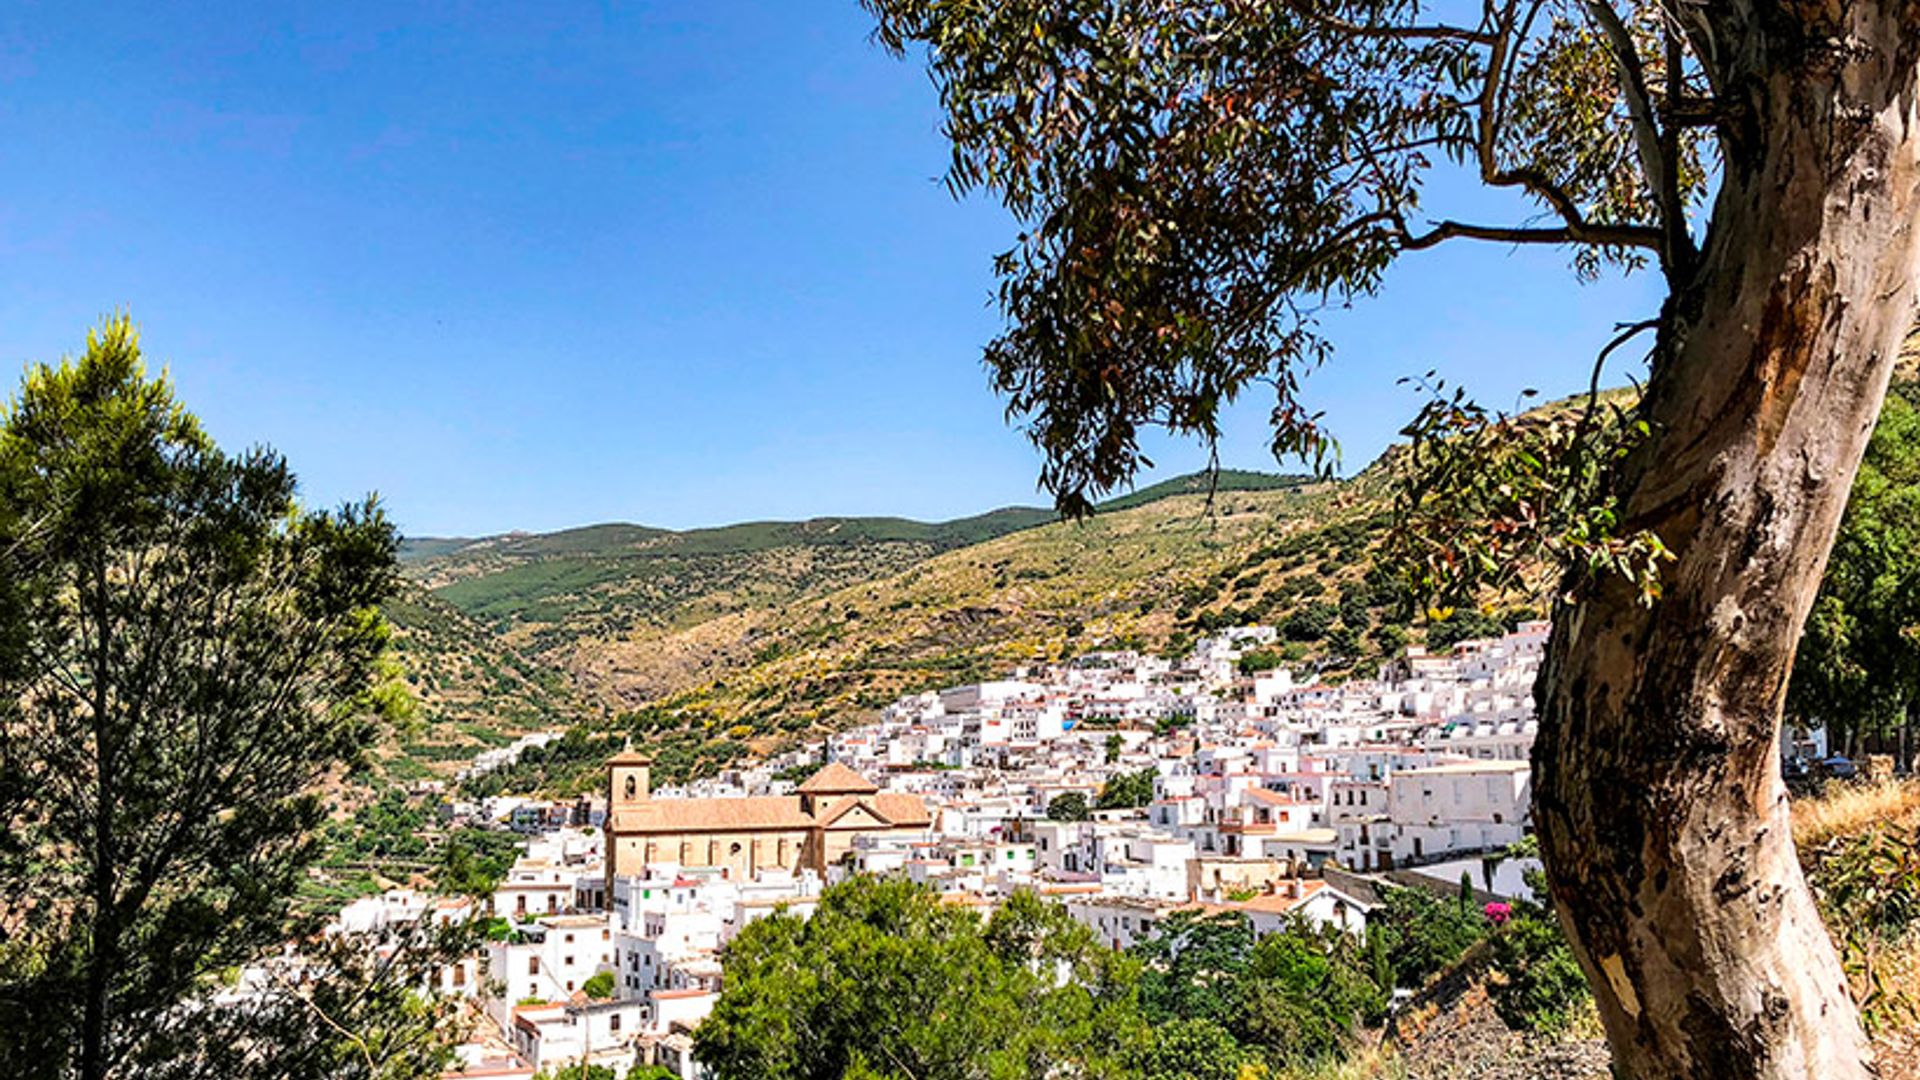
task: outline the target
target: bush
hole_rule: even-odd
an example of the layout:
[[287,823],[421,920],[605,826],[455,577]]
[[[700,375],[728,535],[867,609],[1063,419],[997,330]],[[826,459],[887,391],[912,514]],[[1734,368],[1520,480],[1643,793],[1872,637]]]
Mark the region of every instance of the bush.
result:
[[1277,628],[1282,636],[1292,642],[1310,642],[1322,639],[1338,617],[1338,609],[1335,605],[1323,602],[1316,602],[1305,605],[1288,615]]
[[1492,937],[1492,974],[1488,989],[1495,1011],[1509,1027],[1538,1032],[1556,1032],[1566,1028],[1579,1005],[1591,996],[1590,988],[1551,912],[1535,909],[1517,915]]
[[1096,809],[1138,808],[1146,806],[1153,801],[1156,770],[1150,766],[1136,773],[1122,774],[1111,779],[1101,788],[1096,803]]
[[1281,666],[1285,661],[1278,651],[1262,650],[1249,650],[1241,655],[1237,663],[1238,669],[1242,675],[1253,675],[1273,670]]
[[1071,822],[1088,820],[1089,808],[1086,796],[1078,792],[1068,792],[1054,798],[1047,806],[1046,815],[1049,820],[1060,822]]
[[587,979],[582,986],[582,990],[590,999],[599,1000],[606,1000],[613,997],[615,988],[615,980],[612,972],[603,971],[595,974]]
[[1469,903],[1438,900],[1422,890],[1396,887],[1387,893],[1381,911],[1374,916],[1368,934],[1381,936],[1386,954],[1390,957],[1395,986],[1416,989],[1456,961],[1487,932],[1485,916]]
[[1157,1027],[1142,1048],[1133,1073],[1143,1080],[1233,1080],[1240,1075],[1246,1055],[1229,1032],[1214,1022],[1203,1019],[1186,1019]]

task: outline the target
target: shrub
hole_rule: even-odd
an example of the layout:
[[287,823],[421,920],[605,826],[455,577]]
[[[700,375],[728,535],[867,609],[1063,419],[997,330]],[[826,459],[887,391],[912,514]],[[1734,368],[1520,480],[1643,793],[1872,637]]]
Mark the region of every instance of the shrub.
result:
[[1089,808],[1086,796],[1078,792],[1068,792],[1054,798],[1047,806],[1046,815],[1049,820],[1064,822],[1083,821],[1088,818]]
[[1551,912],[1537,909],[1517,915],[1492,937],[1489,992],[1495,1011],[1509,1027],[1538,1032],[1555,1032],[1565,1029],[1579,1005],[1590,996],[1590,988]]
[[590,999],[603,1000],[612,998],[614,994],[615,982],[613,972],[603,971],[595,974],[587,979],[582,986],[582,990]]

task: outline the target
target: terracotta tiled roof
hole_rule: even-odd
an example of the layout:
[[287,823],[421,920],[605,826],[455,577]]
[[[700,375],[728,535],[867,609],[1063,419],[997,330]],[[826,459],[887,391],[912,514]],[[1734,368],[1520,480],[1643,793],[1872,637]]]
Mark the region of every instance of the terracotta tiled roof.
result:
[[844,764],[836,762],[819,769],[796,789],[803,794],[870,794],[878,791],[878,787]]
[[918,827],[930,825],[932,820],[924,799],[919,796],[893,793],[880,793],[870,797],[869,802],[890,822],[897,827]]
[[871,796],[847,795],[837,799],[816,815],[816,822],[822,826],[830,826],[858,810],[862,810],[871,818],[876,818],[883,822],[888,820],[884,814],[873,802]]
[[685,832],[805,829],[829,823],[860,805],[895,827],[916,828],[931,825],[931,814],[920,796],[892,793],[850,795],[829,805],[817,818],[802,811],[800,799],[794,796],[700,799],[658,799],[621,808],[612,815],[610,832],[623,835],[672,834]]
[[738,829],[806,829],[814,824],[813,818],[801,811],[798,799],[787,796],[764,796],[760,797],[705,799],[657,799],[623,808],[612,815],[612,831],[621,834],[671,833],[707,830]]
[[1251,799],[1269,805],[1312,805],[1317,804],[1318,800],[1297,798],[1288,794],[1263,788],[1255,788],[1247,791],[1246,795]]
[[628,748],[608,759],[607,764],[611,766],[632,765],[651,765],[651,757],[637,751]]
[[1284,888],[1278,893],[1266,893],[1232,905],[1241,911],[1274,914],[1283,914],[1304,903],[1324,886],[1322,882],[1315,880],[1301,880],[1297,882],[1300,894],[1296,897],[1288,897]]

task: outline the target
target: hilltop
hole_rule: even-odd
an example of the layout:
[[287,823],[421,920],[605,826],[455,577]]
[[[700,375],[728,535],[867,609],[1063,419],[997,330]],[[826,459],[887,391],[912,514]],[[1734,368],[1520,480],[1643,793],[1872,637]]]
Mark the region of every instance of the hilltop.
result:
[[[680,533],[631,525],[421,544],[409,558],[409,573],[424,589],[515,653],[565,676],[592,716],[573,746],[582,761],[628,735],[652,747],[664,776],[707,771],[741,755],[761,753],[856,722],[901,694],[979,678],[1034,660],[1112,646],[1178,653],[1199,631],[1249,621],[1272,622],[1286,637],[1274,659],[1338,673],[1374,663],[1423,632],[1408,625],[1392,585],[1370,574],[1371,554],[1387,522],[1385,487],[1377,468],[1352,479],[1312,483],[1300,477],[1238,472],[1180,478],[1111,501],[1087,522],[1058,522],[1050,512],[1017,508],[936,525],[874,518],[752,524]],[[582,782],[585,774],[548,761],[549,776],[500,778],[502,784]],[[1486,629],[1478,615],[1460,634]]]
[[[416,685],[434,692],[427,704],[431,730],[456,732],[435,755],[467,741],[542,726],[563,726],[591,714],[700,702],[701,715],[729,729],[828,725],[884,702],[896,687],[914,687],[1038,654],[1107,638],[1166,644],[1182,622],[1256,596],[1233,577],[1259,545],[1319,523],[1353,483],[1311,484],[1304,477],[1230,470],[1172,479],[1109,501],[1089,523],[1060,522],[1051,510],[1015,506],[942,523],[879,517],[752,523],[684,531],[613,522],[554,533],[409,540],[403,553],[410,595],[389,609]],[[491,735],[481,701],[496,697],[505,704]]]

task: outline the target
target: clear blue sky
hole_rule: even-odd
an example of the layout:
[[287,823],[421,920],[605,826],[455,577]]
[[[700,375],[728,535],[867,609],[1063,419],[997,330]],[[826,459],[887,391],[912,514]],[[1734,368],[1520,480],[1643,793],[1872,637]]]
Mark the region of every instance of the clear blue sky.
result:
[[[855,3],[465,4],[162,5],[15,3],[0,8],[0,375],[75,350],[100,315],[125,306],[142,325],[147,349],[226,445],[268,441],[289,455],[314,503],[378,489],[409,534],[474,534],[624,519],[674,527],[839,513],[947,517],[1034,501],[1037,460],[986,386],[978,350],[996,329],[989,261],[1014,232],[996,205],[953,202],[936,182],[947,157],[925,72],[879,52]],[[1374,456],[1418,404],[1394,379],[1436,367],[1498,404],[1525,386],[1572,391],[1613,323],[1652,312],[1652,280],[1577,286],[1560,252],[1467,246],[1409,257],[1380,298],[1330,322],[1340,355],[1307,383],[1354,468]],[[1266,469],[1263,401],[1237,408],[1224,463]],[[1197,467],[1197,447],[1160,446],[1159,476]]]

